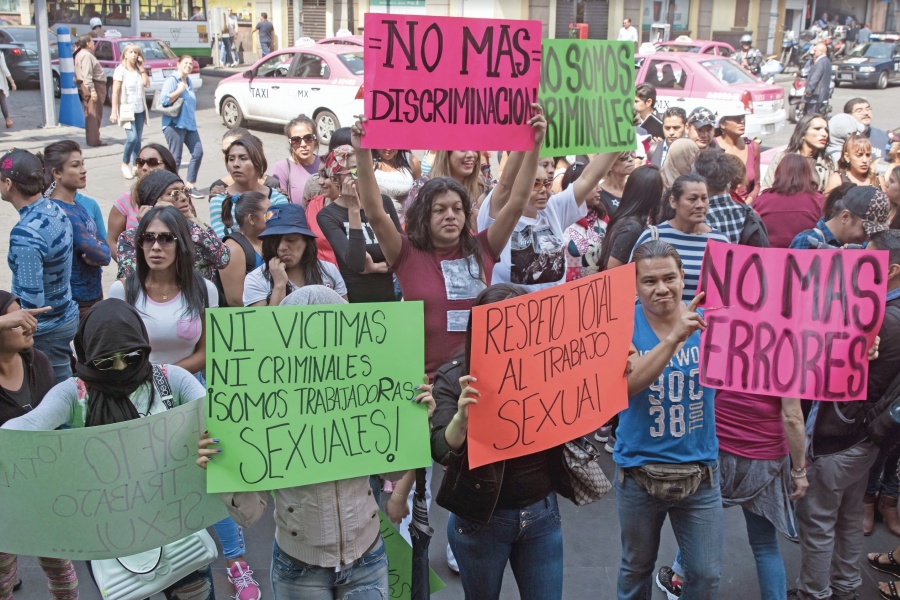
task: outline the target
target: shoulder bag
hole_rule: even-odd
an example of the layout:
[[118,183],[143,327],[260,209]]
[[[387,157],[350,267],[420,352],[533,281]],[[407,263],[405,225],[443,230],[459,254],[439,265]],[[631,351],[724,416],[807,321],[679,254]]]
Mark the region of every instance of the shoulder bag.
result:
[[611,488],[611,484],[599,464],[599,451],[582,436],[564,444],[561,451],[563,467],[559,475],[560,483],[558,491],[579,507],[601,500]]
[[180,113],[184,100],[181,96],[174,102],[167,106],[163,106],[163,100],[162,89],[155,91],[150,109],[151,111],[160,113],[167,116],[173,117],[177,117]]
[[[129,556],[90,562],[91,571],[104,600],[143,600],[172,586],[199,569],[213,562],[218,556],[216,544],[206,530],[201,530],[184,538],[158,548]],[[174,405],[172,392],[164,369],[154,365],[152,376],[155,391],[168,410]]]

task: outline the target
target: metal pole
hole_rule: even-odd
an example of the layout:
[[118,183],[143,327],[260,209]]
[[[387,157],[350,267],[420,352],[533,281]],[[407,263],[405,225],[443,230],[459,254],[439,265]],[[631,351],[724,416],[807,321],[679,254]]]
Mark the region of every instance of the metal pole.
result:
[[43,105],[43,116],[42,127],[54,127],[58,126],[54,95],[52,91],[54,89],[51,69],[47,4],[47,0],[35,0],[35,21],[39,59],[39,80],[41,89],[46,92],[41,94]]

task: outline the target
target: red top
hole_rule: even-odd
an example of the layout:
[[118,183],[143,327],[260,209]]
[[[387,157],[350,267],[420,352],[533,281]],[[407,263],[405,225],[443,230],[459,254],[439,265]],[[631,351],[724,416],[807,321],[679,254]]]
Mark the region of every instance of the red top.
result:
[[493,255],[487,236],[487,229],[476,236],[480,249],[486,273],[480,274],[474,255],[464,259],[459,248],[426,251],[413,248],[406,235],[402,235],[402,245],[401,250],[392,267],[397,277],[405,300],[420,300],[424,302],[425,338],[425,371],[431,377],[440,366],[452,359],[465,342],[465,335],[469,314],[475,298],[486,286],[484,281],[490,281],[493,267],[500,257]]
[[331,263],[338,267],[333,248],[330,245],[318,224],[317,215],[325,206],[323,195],[317,195],[310,199],[305,210],[308,228],[316,234],[317,255],[318,259]]
[[777,460],[787,455],[789,450],[781,415],[781,397],[749,394],[725,390],[718,390],[715,397],[715,411],[716,433],[719,440],[720,449],[735,455],[757,460]]
[[823,196],[817,192],[813,194],[800,194],[787,196],[766,190],[756,198],[752,205],[759,215],[766,226],[771,246],[775,248],[788,248],[795,236],[805,230],[814,228],[822,215],[823,207]]

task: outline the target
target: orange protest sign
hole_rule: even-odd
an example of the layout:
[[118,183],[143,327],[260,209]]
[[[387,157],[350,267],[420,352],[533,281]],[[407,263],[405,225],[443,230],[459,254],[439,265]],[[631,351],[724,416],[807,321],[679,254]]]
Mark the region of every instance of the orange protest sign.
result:
[[631,264],[562,285],[472,309],[471,374],[478,380],[473,385],[481,394],[477,404],[470,407],[468,435],[468,456],[470,468],[534,453],[554,447],[599,428],[613,415],[627,407],[627,385],[624,373],[632,335],[635,299],[635,268]]

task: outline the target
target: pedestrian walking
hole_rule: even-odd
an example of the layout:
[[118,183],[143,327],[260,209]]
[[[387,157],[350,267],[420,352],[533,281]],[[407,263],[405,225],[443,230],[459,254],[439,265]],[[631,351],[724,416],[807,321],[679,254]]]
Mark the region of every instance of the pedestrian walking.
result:
[[17,89],[15,82],[12,77],[5,60],[3,53],[0,53],[0,93],[0,109],[5,119],[5,123],[7,130],[13,126],[14,121],[10,118],[6,99],[10,92]]
[[178,100],[182,100],[181,108],[177,116],[162,115],[162,128],[170,151],[174,157],[176,164],[180,167],[183,148],[186,144],[192,156],[187,171],[186,186],[188,193],[194,198],[203,198],[195,189],[198,174],[203,155],[203,150],[196,118],[197,101],[193,85],[189,77],[193,69],[193,57],[183,54],[179,59],[176,74],[168,78],[162,87],[163,107],[175,104]]
[[143,129],[148,115],[145,91],[150,85],[150,78],[144,66],[144,58],[141,48],[136,44],[127,44],[123,50],[120,65],[116,67],[113,76],[110,122],[120,124],[126,133],[121,169],[124,179],[134,179],[137,169],[135,162],[138,156]]

